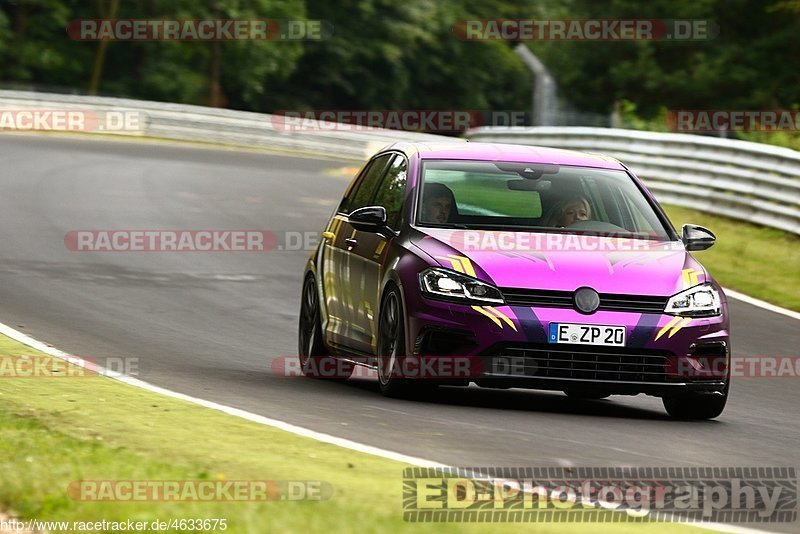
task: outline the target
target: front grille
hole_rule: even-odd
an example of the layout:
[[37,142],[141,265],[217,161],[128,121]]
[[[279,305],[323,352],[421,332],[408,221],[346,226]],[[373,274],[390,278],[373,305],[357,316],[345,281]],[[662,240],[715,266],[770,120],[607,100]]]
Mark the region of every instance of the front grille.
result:
[[508,369],[514,369],[513,375],[524,377],[593,380],[623,382],[663,383],[673,381],[668,378],[665,372],[665,364],[668,358],[674,355],[671,351],[643,349],[594,347],[541,345],[527,344],[523,345],[506,345],[496,348],[484,357],[484,369],[490,374],[507,374]]
[[[573,308],[573,291],[565,291],[543,290],[516,288],[500,288],[507,304],[513,306]],[[631,295],[600,293],[600,304],[598,310],[609,311],[620,311],[640,313],[662,313],[670,297],[639,295]]]

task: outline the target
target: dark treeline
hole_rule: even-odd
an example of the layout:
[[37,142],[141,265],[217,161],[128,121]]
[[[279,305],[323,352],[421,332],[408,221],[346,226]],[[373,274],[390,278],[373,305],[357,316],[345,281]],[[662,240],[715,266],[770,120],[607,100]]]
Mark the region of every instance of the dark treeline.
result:
[[[0,0],[0,83],[5,87],[48,89],[208,105],[267,112],[284,109],[447,109],[516,110],[529,108],[532,76],[513,51],[514,43],[498,41],[464,42],[455,37],[451,28],[458,20],[512,18],[585,19],[589,18],[710,19],[720,27],[719,37],[706,41],[575,42],[551,41],[526,43],[555,76],[562,105],[584,112],[608,114],[617,102],[627,99],[644,117],[656,115],[661,108],[791,108],[800,102],[800,1],[788,0],[248,0]],[[236,42],[84,42],[71,40],[65,31],[69,21],[83,18],[233,18],[322,19],[334,25],[333,37],[319,42],[240,41]]]

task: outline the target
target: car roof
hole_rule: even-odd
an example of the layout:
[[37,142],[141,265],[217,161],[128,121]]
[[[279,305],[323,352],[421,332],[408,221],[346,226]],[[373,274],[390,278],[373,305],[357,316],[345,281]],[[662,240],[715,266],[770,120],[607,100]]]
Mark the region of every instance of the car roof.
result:
[[561,165],[582,166],[621,170],[625,168],[619,161],[612,157],[604,155],[539,146],[494,143],[466,142],[456,139],[451,141],[433,142],[398,142],[384,149],[404,151],[407,155],[417,154],[420,159],[440,159],[463,160],[496,161],[536,163],[545,163]]

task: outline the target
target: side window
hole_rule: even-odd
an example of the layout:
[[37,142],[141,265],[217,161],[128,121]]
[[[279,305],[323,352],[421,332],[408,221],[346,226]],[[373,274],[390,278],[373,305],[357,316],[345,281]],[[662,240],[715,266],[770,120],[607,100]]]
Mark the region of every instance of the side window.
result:
[[358,208],[370,205],[370,202],[377,188],[381,178],[389,161],[394,156],[391,154],[385,154],[374,159],[367,168],[351,193],[343,202],[339,210],[343,212],[349,213]]
[[399,227],[407,177],[407,173],[408,165],[406,159],[400,155],[396,155],[390,164],[387,172],[379,187],[373,204],[385,207],[387,212],[387,222],[389,227],[396,230]]

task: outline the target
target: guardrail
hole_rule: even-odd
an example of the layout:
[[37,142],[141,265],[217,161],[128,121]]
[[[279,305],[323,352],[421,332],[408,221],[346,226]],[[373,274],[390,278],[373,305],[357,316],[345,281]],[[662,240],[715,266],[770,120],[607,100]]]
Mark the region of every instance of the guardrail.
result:
[[661,202],[697,209],[800,234],[800,152],[785,148],[749,142],[693,135],[600,128],[566,127],[484,127],[468,131],[467,138],[476,141],[537,145],[602,153],[618,158],[640,177]]
[[[800,152],[763,144],[691,135],[599,128],[563,127],[535,127],[529,128],[485,127],[468,131],[467,138],[477,141],[540,145],[608,154],[620,159],[644,180],[660,201],[736,218],[800,234]],[[383,146],[396,141],[433,141],[445,139],[441,136],[375,128],[346,130],[334,124],[310,120],[303,129],[282,128],[283,120],[280,116],[207,107],[114,98],[13,91],[0,91],[0,110],[70,110],[101,113],[116,112],[137,112],[143,119],[138,130],[93,130],[89,133],[150,137],[181,141],[214,143],[237,146],[306,153],[329,158],[363,160]]]
[[87,130],[87,133],[111,135],[152,137],[180,141],[217,143],[236,146],[309,153],[330,158],[363,160],[382,147],[396,141],[407,140],[442,140],[440,136],[374,128],[342,129],[341,125],[321,121],[309,120],[304,122],[305,129],[282,128],[284,118],[274,115],[189,105],[127,99],[2,90],[0,94],[0,110],[64,110],[102,113],[115,112],[137,112],[142,119],[138,129]]

